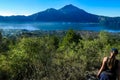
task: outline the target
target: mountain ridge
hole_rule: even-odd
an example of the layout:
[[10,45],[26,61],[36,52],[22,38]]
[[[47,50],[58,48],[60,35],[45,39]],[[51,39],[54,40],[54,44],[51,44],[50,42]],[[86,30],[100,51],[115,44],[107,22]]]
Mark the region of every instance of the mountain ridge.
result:
[[33,15],[26,16],[22,15],[4,16],[0,16],[0,22],[73,22],[88,23],[100,23],[98,22],[106,24],[112,21],[112,23],[117,23],[115,22],[119,23],[120,21],[120,17],[113,17],[101,16],[94,14],[89,13],[84,10],[77,7],[71,4],[67,5],[59,9],[50,8],[40,12],[32,14]]
[[94,23],[98,22],[98,16],[93,14],[91,14],[75,6],[71,4],[69,5],[67,5],[59,9],[50,8],[45,10],[45,11],[40,12],[33,14],[29,16],[31,20],[34,19],[33,21],[48,22],[96,22]]

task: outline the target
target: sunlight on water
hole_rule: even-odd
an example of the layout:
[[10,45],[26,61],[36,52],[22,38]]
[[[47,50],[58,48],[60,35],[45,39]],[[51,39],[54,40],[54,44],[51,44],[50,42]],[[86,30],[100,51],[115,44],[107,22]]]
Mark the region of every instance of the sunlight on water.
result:
[[6,30],[7,29],[16,29],[20,30],[18,29],[23,30],[21,29],[28,30],[44,30],[42,31],[46,30],[50,31],[48,30],[67,30],[71,29],[76,30],[81,30],[96,31],[102,31],[102,30],[110,32],[120,32],[120,29],[114,30],[116,29],[110,29],[107,27],[99,25],[101,24],[87,23],[64,23],[66,22],[58,23],[39,23],[35,22],[37,23],[0,23],[0,29]]

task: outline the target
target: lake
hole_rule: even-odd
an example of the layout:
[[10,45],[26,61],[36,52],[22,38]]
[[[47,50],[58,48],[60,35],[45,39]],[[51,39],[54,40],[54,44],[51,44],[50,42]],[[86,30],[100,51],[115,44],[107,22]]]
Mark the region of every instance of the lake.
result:
[[6,30],[11,29],[16,29],[14,30],[18,29],[23,30],[21,29],[28,30],[41,30],[45,31],[56,30],[67,30],[71,29],[76,30],[81,30],[96,31],[102,31],[102,30],[110,32],[120,32],[120,29],[115,27],[113,28],[112,28],[98,24],[92,23],[67,23],[63,22],[59,23],[55,22],[57,23],[51,23],[53,22],[49,23],[41,22],[37,23],[39,22],[36,22],[32,23],[0,23],[0,29]]

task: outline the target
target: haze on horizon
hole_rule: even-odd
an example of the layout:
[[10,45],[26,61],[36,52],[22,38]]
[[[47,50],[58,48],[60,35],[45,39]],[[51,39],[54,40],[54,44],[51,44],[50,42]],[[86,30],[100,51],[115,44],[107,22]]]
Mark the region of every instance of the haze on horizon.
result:
[[73,4],[74,6],[78,6],[77,7],[86,11],[93,14],[107,16],[113,17],[117,17],[119,16],[120,18],[120,4],[119,6],[120,0],[0,0],[0,15],[4,16],[17,15],[30,15],[38,12],[43,11],[49,8],[53,8],[57,9],[61,8],[66,5],[71,4]]

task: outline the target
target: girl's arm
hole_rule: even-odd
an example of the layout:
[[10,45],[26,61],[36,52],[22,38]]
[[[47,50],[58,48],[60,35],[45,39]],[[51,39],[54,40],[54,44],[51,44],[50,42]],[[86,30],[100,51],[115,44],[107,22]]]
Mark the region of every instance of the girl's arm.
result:
[[99,78],[100,75],[103,70],[104,70],[106,61],[107,61],[107,57],[104,57],[103,62],[102,60],[102,65],[99,71],[98,72],[97,77]]

